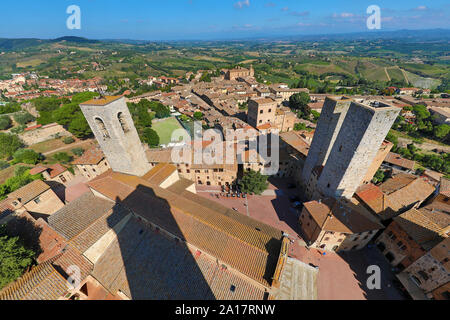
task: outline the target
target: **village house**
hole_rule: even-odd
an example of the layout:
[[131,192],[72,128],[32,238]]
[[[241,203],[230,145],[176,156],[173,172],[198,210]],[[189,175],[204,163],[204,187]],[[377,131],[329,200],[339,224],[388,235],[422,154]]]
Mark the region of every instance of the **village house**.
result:
[[[40,180],[36,180],[9,194],[7,198],[2,203],[3,208],[8,208],[9,215],[14,212],[19,213],[26,211],[36,218],[42,217],[44,218],[54,213],[63,207],[64,204],[58,197],[48,184]],[[2,219],[9,218],[5,214]]]
[[[420,288],[428,298],[439,300],[450,300],[450,262],[449,258],[450,248],[450,238],[447,238],[438,244],[424,255],[409,266],[402,273],[411,279],[414,284]],[[401,275],[398,276],[401,280]]]
[[415,161],[409,160],[404,158],[400,155],[392,152],[389,152],[385,158],[383,162],[383,166],[385,167],[393,170],[393,173],[414,173],[415,169]]
[[450,231],[450,218],[448,208],[441,208],[431,205],[420,209],[413,208],[394,218],[386,229],[376,240],[377,246],[391,264],[401,270],[406,268],[433,248],[447,237]]
[[60,164],[56,164],[48,167],[42,166],[38,166],[30,170],[30,175],[42,174],[45,180],[48,181],[53,181],[58,182],[64,185],[68,184],[72,179],[73,181],[74,176],[68,169]]
[[322,250],[335,252],[342,251],[359,250],[363,248],[368,244],[378,231],[384,228],[381,224],[366,216],[361,209],[346,200],[340,201],[330,198],[326,198],[325,200],[313,201],[305,203],[299,218],[299,222],[304,236],[308,246]]
[[385,182],[379,186],[368,184],[360,186],[355,194],[355,198],[375,216],[381,221],[386,221],[412,208],[417,208],[428,199],[432,196],[435,191],[435,187],[422,178],[407,174],[399,174]]
[[84,154],[80,157],[71,163],[75,165],[80,173],[89,180],[94,178],[110,169],[109,164],[102,151],[97,147],[93,147],[90,149],[86,150]]

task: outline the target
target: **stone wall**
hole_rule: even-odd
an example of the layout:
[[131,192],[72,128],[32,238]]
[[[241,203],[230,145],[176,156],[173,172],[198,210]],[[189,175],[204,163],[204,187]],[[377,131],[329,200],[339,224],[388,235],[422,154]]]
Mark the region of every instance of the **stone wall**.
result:
[[72,136],[71,133],[64,129],[61,125],[57,124],[50,124],[34,130],[22,132],[19,136],[24,142],[28,146],[42,142],[60,137]]

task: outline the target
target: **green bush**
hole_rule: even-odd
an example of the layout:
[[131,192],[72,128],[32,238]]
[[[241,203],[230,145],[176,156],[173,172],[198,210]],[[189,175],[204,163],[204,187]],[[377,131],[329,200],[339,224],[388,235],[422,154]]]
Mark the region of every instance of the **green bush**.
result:
[[145,128],[143,134],[143,140],[151,147],[158,147],[160,142],[160,139],[156,131],[150,128]]
[[15,134],[19,134],[23,132],[24,132],[24,131],[26,127],[25,125],[20,125],[16,127],[15,127],[10,130],[11,132],[11,133]]
[[75,148],[71,150],[74,155],[79,156],[79,157],[83,155],[85,151],[83,148]]
[[21,113],[14,115],[14,119],[18,124],[23,125],[24,125],[30,122],[35,121],[35,117],[30,114],[31,113],[25,112],[27,113]]
[[64,152],[60,152],[53,155],[53,158],[59,162],[64,163],[68,163],[72,161],[72,157],[68,154]]
[[0,158],[7,158],[11,157],[14,153],[16,151],[20,148],[23,147],[23,143],[17,135],[5,133],[0,133]]
[[12,123],[12,122],[9,116],[4,116],[0,117],[0,130],[5,130],[11,127]]
[[41,156],[33,150],[29,149],[18,149],[13,155],[13,162],[15,163],[36,164],[41,160]]
[[75,142],[75,139],[72,137],[66,137],[63,139],[63,143],[66,144],[71,144]]
[[0,160],[0,170],[3,170],[9,167],[10,166],[8,162],[3,160]]

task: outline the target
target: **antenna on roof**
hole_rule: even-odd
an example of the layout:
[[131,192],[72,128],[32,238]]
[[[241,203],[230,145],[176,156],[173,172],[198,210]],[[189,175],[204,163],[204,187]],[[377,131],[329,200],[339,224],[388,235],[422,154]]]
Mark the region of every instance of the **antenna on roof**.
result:
[[105,99],[104,92],[99,88],[101,87],[99,87],[97,82],[95,82],[95,85],[99,94],[99,98],[97,99]]

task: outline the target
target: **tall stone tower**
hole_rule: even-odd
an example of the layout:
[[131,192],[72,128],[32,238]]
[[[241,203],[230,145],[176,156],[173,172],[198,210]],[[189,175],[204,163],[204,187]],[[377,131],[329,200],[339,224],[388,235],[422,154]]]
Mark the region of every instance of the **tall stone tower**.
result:
[[380,102],[358,103],[348,98],[326,98],[323,110],[304,168],[302,179],[306,187],[306,195],[314,200],[326,197],[342,198],[351,198],[364,179],[368,170],[378,153],[383,142],[399,113],[400,109]]
[[130,113],[123,97],[121,96],[107,96],[80,104],[81,109],[110,165],[114,171],[137,176],[141,176],[147,173],[151,168],[147,160],[145,152],[135,127]]

